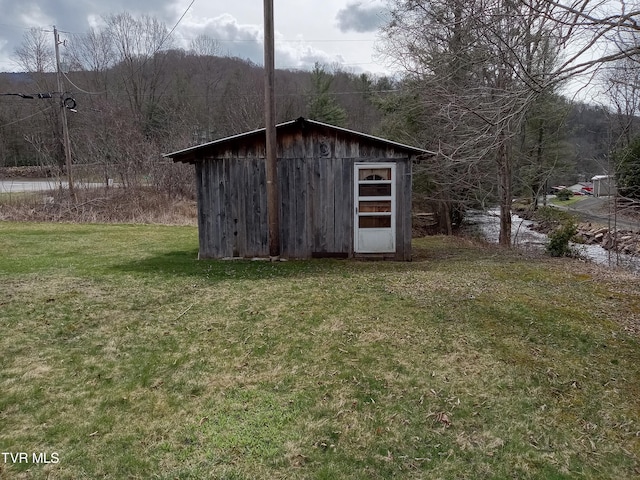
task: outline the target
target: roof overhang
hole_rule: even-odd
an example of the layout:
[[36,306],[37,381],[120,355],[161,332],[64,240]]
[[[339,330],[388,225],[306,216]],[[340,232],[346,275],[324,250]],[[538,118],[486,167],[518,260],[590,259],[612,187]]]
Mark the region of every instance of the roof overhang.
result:
[[[371,142],[384,144],[397,149],[404,150],[414,156],[429,157],[436,155],[434,152],[404,144],[356,131],[300,117],[298,119],[282,123],[276,125],[276,131],[281,131],[293,128],[303,129],[307,126],[315,126],[358,137]],[[266,128],[259,129],[239,134],[194,146],[163,155],[163,157],[172,159],[176,162],[192,163],[199,160],[202,152],[219,147],[223,147],[228,144],[260,135],[265,135]]]

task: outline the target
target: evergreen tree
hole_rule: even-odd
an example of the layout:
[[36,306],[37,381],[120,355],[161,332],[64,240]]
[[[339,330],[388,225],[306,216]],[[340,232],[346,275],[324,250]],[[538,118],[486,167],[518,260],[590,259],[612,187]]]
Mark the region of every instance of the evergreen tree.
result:
[[336,102],[335,98],[330,92],[332,82],[332,78],[317,61],[311,74],[312,88],[311,99],[308,106],[310,119],[322,122],[337,126],[343,126],[346,121],[346,111]]
[[621,194],[629,198],[640,199],[640,137],[636,137],[636,139],[626,148],[617,154],[615,159],[617,168],[616,174],[616,178],[619,190]]

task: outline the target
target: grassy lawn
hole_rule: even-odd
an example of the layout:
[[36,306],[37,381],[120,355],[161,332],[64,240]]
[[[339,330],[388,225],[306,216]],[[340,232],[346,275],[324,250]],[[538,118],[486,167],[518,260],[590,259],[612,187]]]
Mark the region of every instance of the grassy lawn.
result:
[[[410,263],[321,260],[275,263],[197,261],[197,231],[193,227],[0,223],[0,452],[26,452],[29,462],[14,463],[0,454],[0,479],[322,479],[637,478],[640,474],[640,278],[609,273],[577,261],[544,259],[534,262],[520,254],[482,247],[454,238],[433,237],[415,241],[416,261]],[[32,454],[47,454],[55,463],[34,463]]]
[[562,200],[556,197],[549,199],[549,203],[560,206],[571,206],[574,204],[579,202],[584,199],[589,197],[579,196],[575,196],[574,194],[574,196],[570,198],[567,200]]

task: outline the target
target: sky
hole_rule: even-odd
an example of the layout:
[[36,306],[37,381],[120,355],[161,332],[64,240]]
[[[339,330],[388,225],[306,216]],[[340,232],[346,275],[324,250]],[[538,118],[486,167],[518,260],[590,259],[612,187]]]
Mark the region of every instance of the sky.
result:
[[[222,54],[247,59],[259,65],[263,65],[263,0],[194,0],[191,6],[192,0],[0,0],[0,71],[8,72],[22,70],[15,60],[15,50],[31,27],[51,32],[54,25],[58,29],[62,40],[73,41],[74,34],[84,34],[92,27],[100,27],[105,16],[127,12],[135,17],[145,14],[161,20],[169,31],[178,23],[171,37],[175,46],[187,49],[191,40],[203,34],[217,40]],[[385,18],[385,0],[274,0],[275,56],[276,68],[297,69],[311,69],[316,61],[331,68],[337,64],[343,70],[355,73],[391,74],[388,63],[376,53],[378,30]]]

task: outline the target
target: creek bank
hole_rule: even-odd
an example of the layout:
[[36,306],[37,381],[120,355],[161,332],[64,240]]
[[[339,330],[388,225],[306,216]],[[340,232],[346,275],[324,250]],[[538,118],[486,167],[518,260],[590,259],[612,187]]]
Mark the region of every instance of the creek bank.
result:
[[[573,239],[575,243],[592,246],[599,246],[605,250],[628,255],[640,255],[640,232],[627,229],[612,228],[608,226],[594,222],[580,222],[576,224],[577,228],[577,232]],[[548,235],[554,231],[561,225],[561,221],[557,219],[548,218],[548,216],[539,216],[536,212],[526,211],[517,211],[519,216],[532,222],[529,228],[543,234]]]
[[629,255],[640,255],[640,234],[628,230],[610,229],[607,227],[602,227],[580,224],[578,227],[578,232],[575,239],[577,243],[589,245],[598,245],[606,250]]

